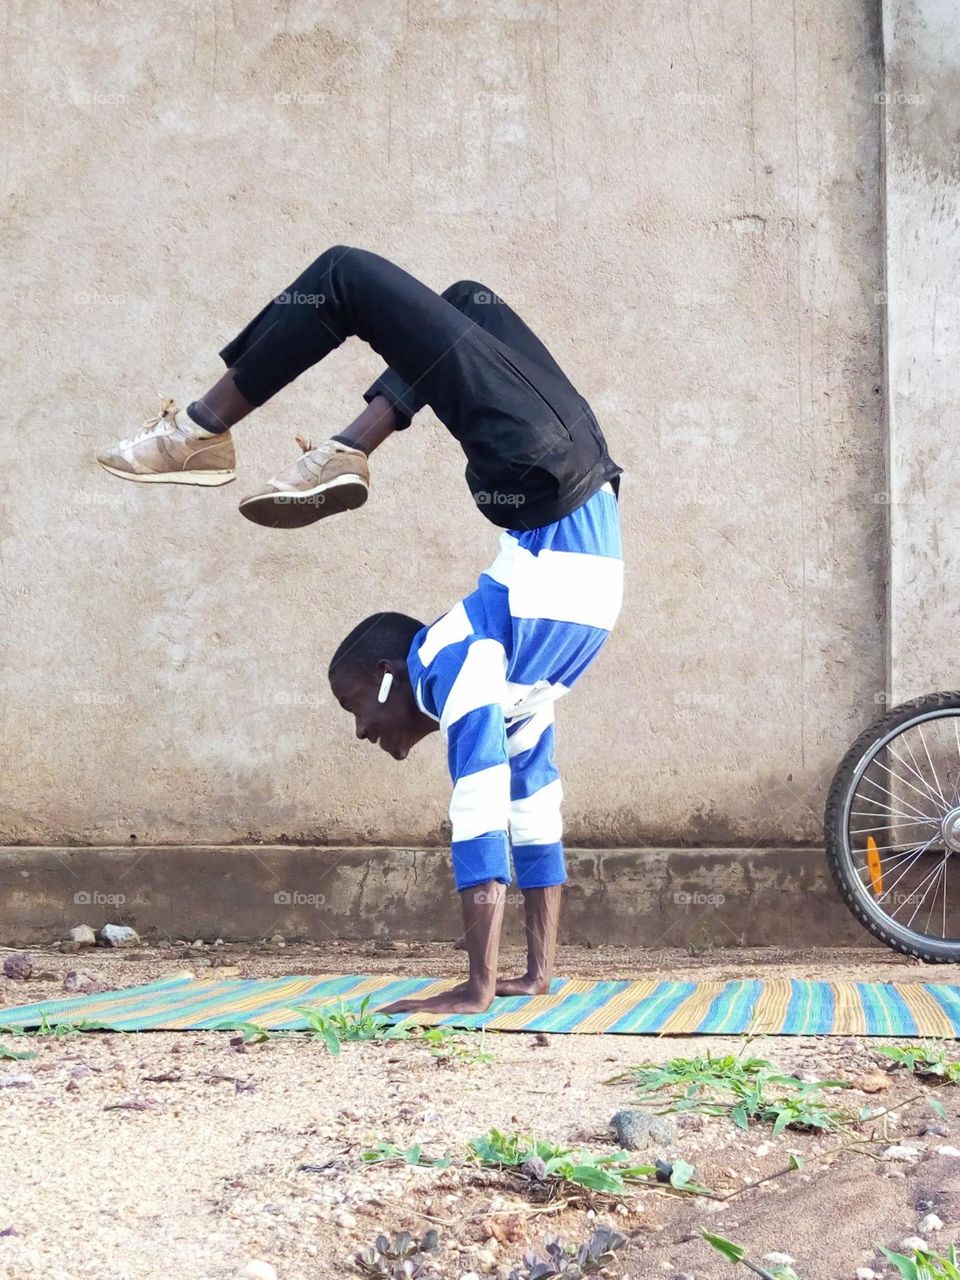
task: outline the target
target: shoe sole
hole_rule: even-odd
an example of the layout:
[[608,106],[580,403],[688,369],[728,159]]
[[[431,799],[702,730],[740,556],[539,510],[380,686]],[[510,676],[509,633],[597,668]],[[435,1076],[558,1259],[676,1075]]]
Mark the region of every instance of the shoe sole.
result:
[[168,483],[187,484],[199,486],[220,486],[236,479],[236,472],[232,470],[186,471],[170,473],[152,473],[138,474],[117,469],[99,460],[101,467],[111,474],[123,479],[143,483]]
[[240,513],[247,519],[264,527],[279,528],[294,528],[303,527],[326,517],[348,510],[355,510],[367,502],[368,486],[360,477],[345,475],[306,491],[294,493],[288,491],[253,495],[242,500],[239,506]]

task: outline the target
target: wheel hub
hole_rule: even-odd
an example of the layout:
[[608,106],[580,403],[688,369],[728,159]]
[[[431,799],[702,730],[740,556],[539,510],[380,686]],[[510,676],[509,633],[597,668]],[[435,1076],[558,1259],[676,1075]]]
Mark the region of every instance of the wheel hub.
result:
[[953,809],[944,816],[941,826],[943,840],[947,849],[951,851],[960,851],[960,806]]

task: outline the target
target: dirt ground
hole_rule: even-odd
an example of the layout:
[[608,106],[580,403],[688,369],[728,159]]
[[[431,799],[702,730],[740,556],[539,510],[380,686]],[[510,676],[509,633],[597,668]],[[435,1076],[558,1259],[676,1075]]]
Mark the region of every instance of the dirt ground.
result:
[[[738,1038],[488,1035],[483,1042],[492,1062],[443,1065],[420,1044],[347,1044],[336,1058],[317,1040],[280,1038],[242,1049],[225,1033],[90,1033],[4,1041],[37,1051],[29,1061],[0,1061],[0,1277],[7,1280],[219,1280],[276,1275],[281,1280],[360,1275],[351,1259],[382,1232],[438,1230],[441,1244],[432,1277],[507,1276],[529,1250],[543,1257],[546,1240],[585,1243],[598,1223],[612,1223],[627,1239],[607,1274],[627,1280],[746,1277],[699,1239],[700,1226],[742,1243],[756,1263],[772,1252],[789,1255],[801,1280],[855,1280],[858,1267],[893,1276],[877,1246],[898,1246],[932,1210],[944,1224],[927,1238],[940,1251],[960,1235],[960,1158],[936,1150],[960,1141],[960,1088],[930,1090],[946,1110],[945,1120],[930,1108],[926,1088],[905,1071],[883,1076],[879,1093],[848,1089],[838,1096],[854,1113],[866,1104],[891,1113],[859,1127],[860,1146],[842,1150],[850,1137],[736,1128],[727,1117],[679,1117],[674,1144],[637,1155],[685,1159],[696,1166],[698,1181],[726,1200],[643,1188],[619,1208],[536,1204],[505,1177],[454,1165],[445,1169],[364,1165],[359,1155],[380,1141],[463,1158],[467,1141],[495,1127],[607,1152],[615,1146],[608,1124],[614,1111],[639,1104],[629,1084],[602,1083],[637,1062],[742,1048]],[[336,946],[141,947],[134,952],[33,950],[40,978],[0,980],[0,1007],[59,996],[66,973],[77,968],[116,988],[218,963],[237,964],[242,976],[332,972],[455,973],[463,969],[464,955],[440,944],[390,950],[343,944]],[[920,980],[931,973],[882,950],[819,952],[634,952],[600,948],[563,952],[560,972],[603,977],[656,976],[718,978],[772,975]],[[763,1037],[749,1051],[801,1076],[860,1078],[875,1087],[880,1060],[867,1039]],[[803,1167],[750,1187],[761,1178],[788,1168],[791,1151],[803,1157]],[[891,1146],[913,1149],[906,1159],[882,1158]]]

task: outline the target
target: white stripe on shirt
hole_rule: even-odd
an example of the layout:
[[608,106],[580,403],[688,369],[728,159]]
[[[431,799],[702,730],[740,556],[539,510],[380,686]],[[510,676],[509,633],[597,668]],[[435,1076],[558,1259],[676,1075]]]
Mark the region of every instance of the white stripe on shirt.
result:
[[449,811],[452,827],[452,838],[454,842],[473,839],[486,833],[506,829],[509,821],[510,766],[504,763],[495,765],[457,779],[453,788]]
[[504,682],[507,662],[504,648],[497,640],[486,638],[476,640],[470,646],[441,711],[440,727],[445,737],[451,725],[477,708],[490,705],[500,705],[503,694]]
[[563,794],[561,780],[557,778],[526,798],[512,801],[510,807],[510,829],[512,841],[516,844],[549,844],[560,840],[562,836],[562,820],[560,809]]
[[461,600],[447,613],[431,625],[418,651],[419,660],[425,667],[429,667],[439,651],[450,644],[459,642],[472,634],[472,627],[463,603]]
[[621,608],[623,585],[623,563],[619,558],[585,553],[545,549],[534,555],[508,534],[501,537],[501,549],[493,564],[486,571],[487,575],[508,588],[510,614],[516,618],[548,619],[579,624],[607,630],[612,629]]

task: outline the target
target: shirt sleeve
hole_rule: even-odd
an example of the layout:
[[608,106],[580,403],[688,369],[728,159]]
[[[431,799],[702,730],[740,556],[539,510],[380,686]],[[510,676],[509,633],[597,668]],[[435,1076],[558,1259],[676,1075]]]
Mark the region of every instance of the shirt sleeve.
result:
[[506,656],[502,644],[489,638],[471,638],[442,650],[432,662],[428,679],[433,683],[432,699],[440,714],[440,730],[445,742],[453,790],[449,810],[452,827],[452,856],[458,891],[489,880],[511,882],[509,850],[510,780],[506,730],[502,706],[506,677]]

